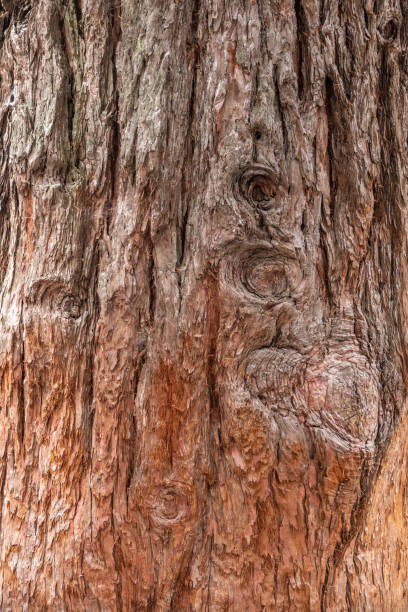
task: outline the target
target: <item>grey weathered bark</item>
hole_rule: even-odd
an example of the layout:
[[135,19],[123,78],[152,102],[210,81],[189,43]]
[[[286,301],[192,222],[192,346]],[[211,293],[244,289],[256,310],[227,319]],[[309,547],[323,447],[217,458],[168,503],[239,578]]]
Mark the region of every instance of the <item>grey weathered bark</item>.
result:
[[407,256],[408,6],[405,0],[49,0],[1,0],[0,213],[0,448],[1,610],[278,610],[405,610],[408,559],[406,501],[407,417],[405,407],[407,367]]

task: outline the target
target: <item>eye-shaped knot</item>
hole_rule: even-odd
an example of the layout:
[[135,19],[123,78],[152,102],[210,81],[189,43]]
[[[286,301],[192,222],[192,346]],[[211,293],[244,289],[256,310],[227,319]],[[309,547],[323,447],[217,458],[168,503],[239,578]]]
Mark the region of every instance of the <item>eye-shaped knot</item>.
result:
[[230,257],[226,258],[220,270],[220,277],[223,284],[232,289],[247,302],[249,298],[258,303],[273,305],[299,297],[303,291],[303,271],[297,258],[295,250],[281,245],[268,246],[264,245],[238,245],[236,249],[230,253]]
[[242,172],[238,181],[239,194],[259,209],[266,210],[270,208],[277,193],[277,181],[272,170],[268,166],[260,164],[256,164],[249,167]]
[[76,319],[80,317],[81,313],[81,306],[79,302],[75,297],[71,295],[66,295],[62,300],[60,306],[60,310],[63,317],[67,318]]
[[57,276],[49,276],[34,280],[27,291],[26,299],[27,305],[39,308],[44,312],[46,311],[51,315],[71,320],[79,319],[83,311],[84,297],[81,291],[75,288],[63,279]]
[[382,30],[382,34],[384,41],[389,42],[391,42],[397,38],[399,27],[397,22],[393,19],[392,19],[387,22]]
[[397,40],[398,38],[400,27],[400,21],[399,17],[395,15],[396,16],[392,16],[381,25],[378,30],[380,38],[384,44],[389,44]]
[[179,482],[170,482],[160,486],[156,486],[151,492],[147,499],[147,507],[152,520],[159,526],[165,526],[170,527],[188,520],[194,511],[195,503],[195,498],[193,490],[186,484]]

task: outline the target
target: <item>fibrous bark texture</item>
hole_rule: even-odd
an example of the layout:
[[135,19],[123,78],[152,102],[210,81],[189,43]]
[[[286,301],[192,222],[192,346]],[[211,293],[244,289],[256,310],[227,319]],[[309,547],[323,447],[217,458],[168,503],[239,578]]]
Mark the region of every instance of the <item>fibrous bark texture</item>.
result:
[[407,417],[405,410],[408,329],[407,268],[408,4],[403,0],[1,0],[0,29],[0,611],[389,611],[407,611]]

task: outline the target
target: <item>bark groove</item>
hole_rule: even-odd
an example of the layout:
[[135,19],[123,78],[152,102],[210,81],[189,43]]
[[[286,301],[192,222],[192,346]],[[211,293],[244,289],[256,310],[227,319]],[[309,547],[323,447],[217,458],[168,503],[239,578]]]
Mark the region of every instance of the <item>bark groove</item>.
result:
[[407,277],[408,8],[403,0],[228,0],[187,1],[1,0],[0,23],[0,610],[92,610],[401,611],[407,609],[405,586],[408,563],[405,460],[408,450],[406,399],[408,325]]

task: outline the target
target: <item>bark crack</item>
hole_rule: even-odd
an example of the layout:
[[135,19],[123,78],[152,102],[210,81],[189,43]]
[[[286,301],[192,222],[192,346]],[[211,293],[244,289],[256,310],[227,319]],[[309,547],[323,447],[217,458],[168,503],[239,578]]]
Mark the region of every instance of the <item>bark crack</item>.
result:
[[260,24],[261,44],[261,54],[267,57],[269,56],[269,51],[267,41],[267,29],[266,24],[263,7],[263,0],[257,0],[258,16]]
[[297,30],[297,69],[298,91],[298,96],[301,101],[304,96],[303,58],[303,54],[304,34],[303,30],[304,26],[304,22],[303,9],[301,0],[295,0],[294,5],[295,14],[296,18]]
[[[176,269],[178,280],[179,289],[181,293],[182,278],[184,270],[183,265],[186,249],[187,229],[190,209],[189,205],[192,189],[191,190],[192,167],[194,158],[195,144],[193,128],[195,119],[195,107],[196,97],[197,75],[199,67],[200,53],[200,48],[198,38],[198,33],[200,6],[200,0],[195,0],[192,11],[191,26],[191,50],[192,54],[191,63],[191,70],[192,74],[189,105],[188,112],[188,124],[186,136],[186,148],[183,166],[182,188],[183,198],[182,205],[183,209],[179,223],[179,233],[178,231],[179,242],[178,255]],[[188,177],[186,168],[189,160]]]
[[206,612],[211,612],[211,592],[212,570],[212,564],[213,566],[212,558],[212,554],[214,539],[214,534],[211,534],[210,541],[208,559],[208,565],[209,569],[208,569],[207,592],[206,609],[205,607]]
[[289,147],[289,142],[288,133],[285,120],[285,115],[280,93],[279,88],[279,77],[277,69],[275,67],[274,76],[274,84],[276,93],[276,97],[277,105],[282,131],[282,135],[285,159],[288,159]]
[[22,301],[20,315],[20,332],[21,354],[21,375],[20,398],[20,402],[18,422],[18,434],[22,449],[24,453],[25,416],[25,339],[24,316],[24,301]]
[[75,12],[78,30],[78,33],[81,38],[83,38],[82,21],[82,10],[80,2],[80,0],[72,0],[73,4],[74,12]]
[[111,150],[110,163],[110,194],[107,200],[105,213],[106,219],[106,232],[108,236],[110,235],[113,210],[118,194],[119,179],[118,172],[118,165],[120,154],[120,132],[118,119],[119,107],[119,94],[117,68],[117,49],[121,36],[121,5],[116,0],[112,0],[111,8],[112,48],[111,64],[112,66],[112,109],[110,113],[111,129],[111,142],[110,146]]
[[8,433],[3,456],[3,462],[0,479],[0,540],[1,542],[3,514],[4,502],[4,492],[6,480],[7,472],[7,464],[8,448],[10,437],[10,433]]
[[155,316],[156,298],[156,289],[155,268],[155,264],[153,250],[153,243],[150,237],[150,259],[148,272],[149,288],[149,307],[150,321],[150,325],[153,326]]

